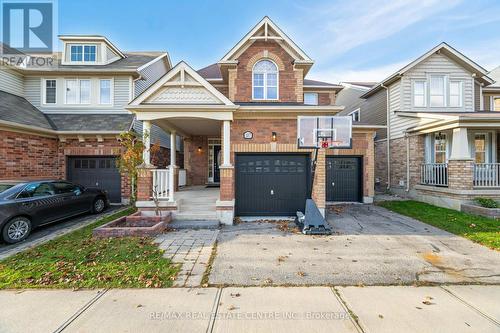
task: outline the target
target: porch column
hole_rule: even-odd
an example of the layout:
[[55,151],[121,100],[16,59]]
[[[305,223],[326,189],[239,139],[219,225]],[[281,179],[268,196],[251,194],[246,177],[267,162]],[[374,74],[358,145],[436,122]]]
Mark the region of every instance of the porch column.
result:
[[473,189],[474,179],[474,161],[471,156],[469,148],[467,128],[455,128],[453,131],[453,137],[451,155],[448,162],[448,186],[450,189],[461,190],[469,190]]
[[174,201],[174,197],[176,178],[176,132],[171,130],[170,135],[170,156],[169,177],[169,201]]
[[148,166],[151,165],[150,150],[151,134],[150,136],[151,128],[151,122],[148,120],[144,120],[143,123],[143,142],[144,146],[143,155],[143,161],[144,165]]
[[231,166],[230,155],[230,145],[231,147],[230,140],[230,128],[231,124],[229,120],[225,120],[224,122],[223,120],[223,162],[221,166],[222,167],[226,167]]

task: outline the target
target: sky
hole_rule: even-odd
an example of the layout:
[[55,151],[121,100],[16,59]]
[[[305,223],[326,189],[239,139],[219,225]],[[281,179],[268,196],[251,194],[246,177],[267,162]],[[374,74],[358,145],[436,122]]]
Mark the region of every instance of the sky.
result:
[[445,41],[485,68],[491,70],[500,65],[500,0],[383,0],[377,1],[359,0],[339,1],[308,0],[239,1],[179,0],[58,0],[58,29],[60,34],[95,34],[106,35],[122,51],[168,51],[173,64],[183,60],[197,70],[220,60],[257,22],[267,15],[316,62],[307,77],[330,82],[351,81],[380,81],[441,42]]

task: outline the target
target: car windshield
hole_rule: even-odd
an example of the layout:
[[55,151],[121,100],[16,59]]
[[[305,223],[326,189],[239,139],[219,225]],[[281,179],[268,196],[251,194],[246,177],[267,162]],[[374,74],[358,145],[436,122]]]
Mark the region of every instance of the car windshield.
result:
[[9,184],[4,183],[0,184],[0,193],[1,193],[8,189],[13,187],[14,186],[16,185],[14,184]]

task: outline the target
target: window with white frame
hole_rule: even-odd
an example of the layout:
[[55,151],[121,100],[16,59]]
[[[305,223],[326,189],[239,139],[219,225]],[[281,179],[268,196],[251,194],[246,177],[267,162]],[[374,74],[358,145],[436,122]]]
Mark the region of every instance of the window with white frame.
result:
[[65,82],[66,93],[65,98],[65,104],[90,104],[91,90],[91,84],[89,79],[67,79]]
[[434,163],[446,163],[447,161],[447,145],[446,134],[440,133],[439,133],[435,135],[434,140]]
[[487,149],[486,150],[487,142],[487,135],[484,133],[479,133],[475,134],[474,142],[475,154],[475,162],[478,163],[486,163],[487,153],[486,155]]
[[56,102],[56,95],[57,97],[56,90],[56,86],[57,84],[55,79],[48,79],[46,80],[45,81],[45,96],[44,103],[47,104],[55,104]]
[[352,117],[352,121],[355,122],[359,122],[360,120],[360,110],[359,108],[355,110],[348,114],[349,115]]
[[100,104],[111,104],[111,86],[112,82],[111,79],[101,79],[100,82],[100,98],[99,100]]
[[318,105],[318,93],[309,92],[305,92],[307,93],[304,93],[304,104],[309,105]]
[[446,80],[444,75],[431,75],[430,78],[429,91],[430,103],[430,107],[446,107],[446,93],[445,84]]
[[70,48],[70,60],[73,62],[96,62],[97,46],[95,45],[71,45]]
[[254,100],[278,100],[278,68],[272,61],[268,60],[260,60],[254,65],[253,72],[253,96],[252,96]]
[[413,105],[416,107],[426,107],[426,103],[427,99],[426,94],[427,90],[426,85],[426,81],[422,80],[418,80],[420,81],[414,81],[413,84]]
[[449,106],[452,107],[462,107],[463,103],[463,82],[461,81],[450,81],[449,88]]
[[492,97],[492,110],[495,111],[500,111],[500,96],[494,96],[496,97]]

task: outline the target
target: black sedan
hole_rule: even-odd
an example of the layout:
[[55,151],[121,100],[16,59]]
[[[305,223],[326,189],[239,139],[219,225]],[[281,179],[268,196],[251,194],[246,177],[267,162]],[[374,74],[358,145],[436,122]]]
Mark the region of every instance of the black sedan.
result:
[[49,180],[45,181],[15,182],[0,181],[0,228],[2,239],[8,243],[16,243],[27,238],[33,228],[46,224],[54,222],[87,212],[101,213],[108,207],[109,203],[106,192],[96,188],[87,188],[64,181],[56,180]]

